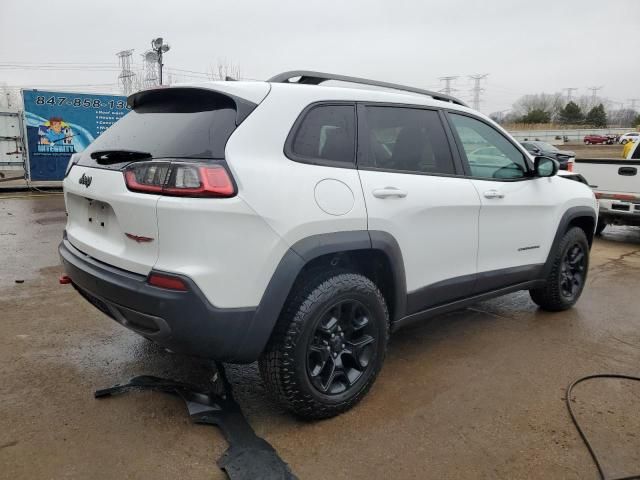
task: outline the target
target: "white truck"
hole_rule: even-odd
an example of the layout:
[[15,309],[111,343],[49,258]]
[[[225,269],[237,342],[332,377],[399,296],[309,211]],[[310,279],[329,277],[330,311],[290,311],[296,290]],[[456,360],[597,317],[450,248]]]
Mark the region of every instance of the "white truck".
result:
[[619,225],[640,226],[640,142],[636,142],[635,147],[630,151],[625,159],[576,159],[572,172],[582,175],[593,189],[599,201],[599,217],[596,229],[596,234],[600,235],[607,225]]

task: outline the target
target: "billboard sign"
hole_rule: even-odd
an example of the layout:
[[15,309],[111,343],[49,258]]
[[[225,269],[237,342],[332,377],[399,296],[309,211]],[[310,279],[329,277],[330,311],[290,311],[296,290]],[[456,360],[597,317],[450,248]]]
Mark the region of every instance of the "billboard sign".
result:
[[24,109],[28,155],[29,179],[34,180],[62,180],[70,157],[74,153],[81,152],[98,136],[116,121],[127,113],[126,97],[122,96],[85,94],[66,92],[57,92],[34,90],[23,90]]

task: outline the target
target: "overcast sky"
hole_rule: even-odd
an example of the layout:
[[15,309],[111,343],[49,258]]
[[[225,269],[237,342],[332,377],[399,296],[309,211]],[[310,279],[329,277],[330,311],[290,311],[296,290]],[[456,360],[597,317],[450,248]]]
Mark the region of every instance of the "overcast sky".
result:
[[[587,94],[588,86],[602,86],[601,96],[626,103],[631,98],[640,98],[640,69],[637,64],[639,42],[638,0],[469,0],[409,1],[399,0],[245,1],[189,0],[145,2],[133,0],[66,0],[59,2],[32,0],[3,0],[0,21],[0,82],[12,86],[76,86],[78,91],[114,91],[117,87],[117,51],[133,48],[135,64],[154,36],[163,36],[172,47],[164,59],[167,67],[205,73],[223,58],[240,66],[243,77],[262,79],[290,69],[309,69],[367,77],[433,89],[442,89],[439,76],[458,75],[456,95],[467,101],[471,99],[469,74],[488,73],[480,109],[486,113],[508,109],[516,98],[527,93],[560,91],[568,86],[580,88],[574,95]],[[80,66],[67,66],[65,62],[76,62]]]

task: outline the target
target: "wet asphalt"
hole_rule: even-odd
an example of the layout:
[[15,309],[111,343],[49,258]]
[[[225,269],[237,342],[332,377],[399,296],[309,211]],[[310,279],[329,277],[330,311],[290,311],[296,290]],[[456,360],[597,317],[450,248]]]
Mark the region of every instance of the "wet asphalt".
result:
[[[604,372],[640,374],[640,229],[611,227],[594,244],[587,288],[574,309],[554,315],[538,310],[525,292],[505,296],[401,330],[393,336],[385,366],[369,395],[354,410],[331,420],[312,423],[299,421],[283,411],[266,396],[255,365],[227,367],[237,398],[256,432],[272,444],[300,479],[427,479],[494,478],[597,479],[597,472],[567,413],[564,401],[566,385],[581,375]],[[15,479],[117,478],[146,479],[209,479],[226,478],[214,463],[228,446],[216,427],[192,425],[181,400],[153,392],[132,393],[106,400],[93,399],[93,391],[145,373],[205,385],[215,372],[207,361],[171,354],[119,326],[84,301],[71,287],[57,284],[61,270],[56,250],[66,221],[62,196],[14,194],[0,197],[0,478]],[[574,407],[610,475],[640,473],[640,385],[627,381],[599,380],[576,387]]]

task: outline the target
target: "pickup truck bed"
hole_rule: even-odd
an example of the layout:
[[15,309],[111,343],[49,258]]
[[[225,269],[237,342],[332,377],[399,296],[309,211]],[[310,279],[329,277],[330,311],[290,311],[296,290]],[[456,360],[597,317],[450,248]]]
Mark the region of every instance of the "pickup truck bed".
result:
[[594,191],[596,196],[599,200],[599,218],[596,232],[600,234],[607,224],[640,226],[640,160],[610,159],[577,159],[574,164],[573,171],[582,175],[588,182]]

